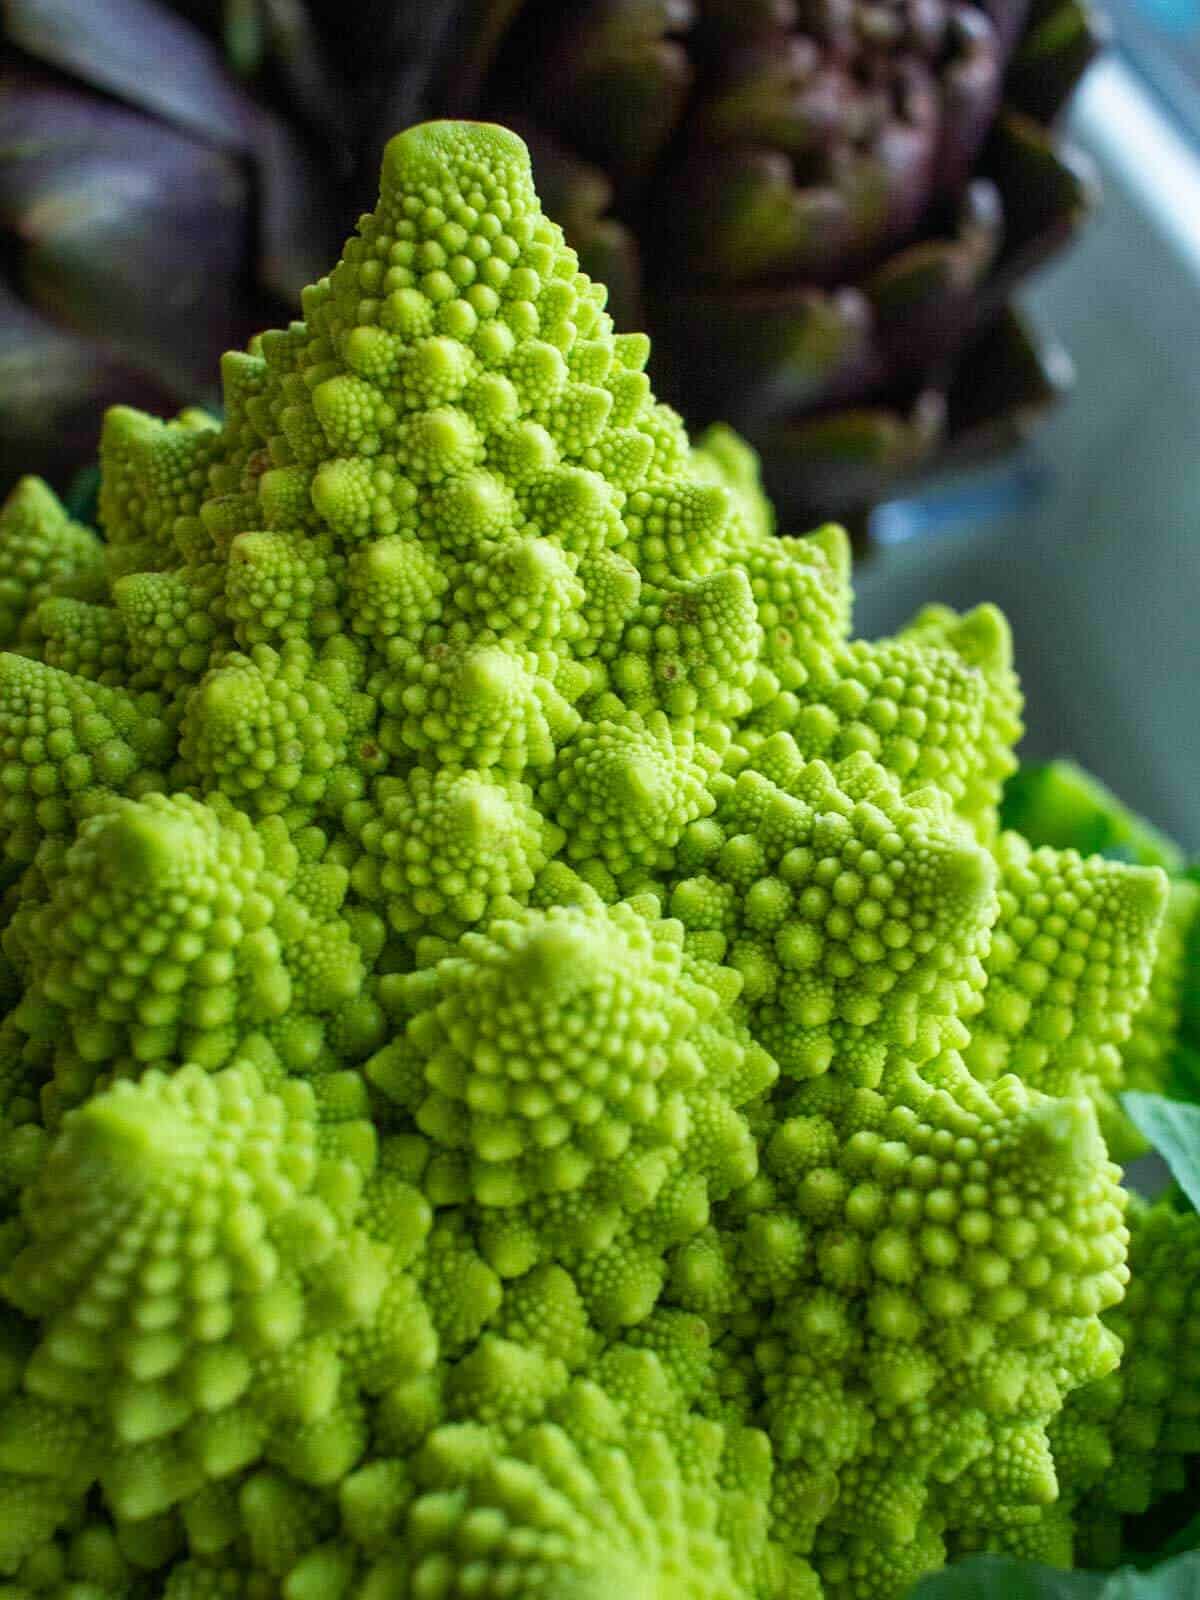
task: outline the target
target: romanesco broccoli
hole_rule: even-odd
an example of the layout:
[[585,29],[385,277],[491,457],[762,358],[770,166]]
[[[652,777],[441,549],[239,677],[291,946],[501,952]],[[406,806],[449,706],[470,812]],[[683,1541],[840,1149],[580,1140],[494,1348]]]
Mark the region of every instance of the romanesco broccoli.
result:
[[1139,1508],[1199,1445],[1200,1377],[1154,1353],[1193,1334],[1200,1253],[1184,1218],[1127,1208],[1097,1118],[1147,1055],[1127,1044],[1146,1003],[1167,885],[1161,871],[1029,844],[998,826],[1021,703],[1000,614],[929,608],[893,640],[851,641],[848,544],[838,529],[778,537],[748,449],[720,428],[694,444],[649,387],[645,338],[614,334],[604,300],[537,203],[522,142],[500,127],[438,122],[399,135],[386,149],[380,200],[294,322],[224,360],[224,420],[111,412],[102,444],[101,541],[26,480],[0,520],[0,804],[5,925],[0,1036],[0,1578],[17,1600],[897,1600],[920,1574],[971,1548],[1031,1549],[1070,1561],[1074,1517],[1090,1552],[1098,1503]]

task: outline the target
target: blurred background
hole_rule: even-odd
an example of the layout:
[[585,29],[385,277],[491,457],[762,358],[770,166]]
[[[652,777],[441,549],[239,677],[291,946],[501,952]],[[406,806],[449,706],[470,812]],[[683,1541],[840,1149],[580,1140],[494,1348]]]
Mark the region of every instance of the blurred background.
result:
[[295,312],[301,287],[327,267],[373,191],[381,145],[393,131],[427,115],[483,115],[511,122],[531,141],[540,190],[593,274],[608,283],[617,324],[653,333],[655,386],[698,427],[719,417],[743,429],[759,449],[785,532],[833,515],[851,526],[859,555],[859,630],[887,632],[932,596],[961,606],[995,598],[1011,616],[1030,703],[1028,754],[1071,753],[1193,851],[1200,849],[1200,745],[1194,687],[1200,679],[1200,394],[1200,0],[1018,0],[117,0],[4,0],[0,16],[0,493],[23,471],[42,471],[86,518],[100,414],[116,398],[168,413],[190,403],[214,405],[218,353]]
[[[1070,753],[1195,854],[1200,851],[1200,147],[1124,55],[1114,51],[1091,69],[1079,93],[1069,128],[1103,175],[1104,204],[1069,256],[1052,266],[1022,301],[1037,318],[1056,329],[1076,368],[1073,390],[1028,445],[997,469],[929,486],[925,495],[877,509],[874,554],[858,573],[857,625],[866,633],[887,632],[931,593],[958,607],[993,598],[1012,620],[1027,704],[1026,758]],[[1191,91],[1200,115],[1200,75]]]
[[217,354],[297,309],[300,289],[330,264],[358,214],[373,202],[382,145],[394,131],[429,116],[487,116],[515,126],[530,143],[541,197],[608,294],[618,328],[647,328],[655,342],[655,388],[697,427],[721,419],[748,434],[762,454],[770,491],[791,526],[834,515],[864,535],[870,510],[918,474],[1010,449],[1061,391],[1064,369],[1050,330],[1034,330],[1011,303],[1014,288],[1077,235],[1096,202],[1091,167],[1059,133],[1063,111],[1106,30],[1087,0],[437,0],[4,0],[0,106],[0,376],[0,471],[38,470],[58,479],[91,456],[98,413],[114,393],[167,406],[212,399]]

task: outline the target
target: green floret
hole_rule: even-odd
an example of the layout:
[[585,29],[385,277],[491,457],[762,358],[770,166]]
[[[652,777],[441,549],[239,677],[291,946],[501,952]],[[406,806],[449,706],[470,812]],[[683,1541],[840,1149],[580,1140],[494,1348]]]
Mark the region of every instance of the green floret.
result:
[[46,1040],[32,1040],[17,1026],[11,1015],[0,1025],[0,1219],[7,1219],[10,1207],[37,1171],[45,1151],[47,1136],[43,1123],[42,1095],[53,1074],[51,1047]]
[[1185,1488],[1187,1459],[1200,1453],[1200,1366],[1195,1343],[1196,1320],[1200,1310],[1200,1216],[1175,1211],[1163,1202],[1152,1206],[1137,1204],[1131,1218],[1130,1289],[1124,1300],[1105,1320],[1125,1347],[1120,1369],[1074,1396],[1069,1414],[1102,1429],[1112,1455],[1078,1485],[1091,1491],[1082,1517],[1092,1519],[1101,1508],[1124,1514],[1144,1513],[1157,1499]]
[[[436,1581],[441,1592],[452,1597],[555,1596],[567,1594],[589,1600],[617,1592],[649,1600],[669,1584],[705,1600],[743,1600],[752,1592],[737,1579],[713,1523],[716,1505],[703,1517],[700,1496],[689,1493],[668,1438],[660,1433],[631,1443],[626,1436],[615,1451],[598,1443],[581,1449],[558,1427],[549,1424],[531,1432],[508,1456],[477,1471],[463,1496],[461,1474],[453,1469],[442,1499],[435,1490],[418,1501],[412,1512],[411,1582],[417,1591]],[[649,1506],[645,1503],[650,1483],[655,1486]]]
[[539,784],[538,799],[545,811],[564,830],[566,857],[576,862],[598,857],[620,882],[623,875],[652,873],[669,865],[674,848],[687,825],[711,812],[715,803],[706,784],[716,760],[706,762],[704,747],[697,747],[690,729],[674,730],[661,712],[644,719],[628,712],[620,720],[585,723],[559,751],[552,772]]
[[384,649],[390,638],[410,639],[438,620],[442,612],[441,598],[450,582],[433,557],[419,542],[395,533],[357,547],[346,566],[346,608],[351,628]]
[[781,729],[791,732],[805,756],[836,760],[860,751],[871,755],[899,779],[906,793],[933,784],[949,798],[955,810],[985,839],[992,835],[1003,780],[1016,766],[1010,747],[1021,734],[1019,692],[1011,666],[1011,642],[1006,621],[994,607],[984,606],[960,618],[946,608],[930,607],[894,639],[873,643],[854,641],[824,658],[803,684],[787,686],[757,714],[753,725],[765,734]]
[[794,691],[823,669],[823,655],[844,640],[849,631],[851,602],[849,543],[842,529],[830,524],[803,539],[783,538],[757,544],[744,558],[763,632],[763,660],[778,690]]
[[129,641],[129,656],[136,682],[161,693],[174,694],[198,678],[213,655],[230,643],[222,586],[224,573],[214,561],[199,561],[191,570],[133,571],[118,579],[112,586],[112,597]]
[[[709,426],[695,442],[691,454],[691,464],[697,476],[720,483],[734,494],[744,521],[756,537],[772,535],[776,530],[774,509],[763,488],[759,460],[753,449],[731,428],[719,423]],[[848,544],[839,528],[836,536],[841,539],[848,558]]]
[[107,413],[101,441],[100,519],[106,538],[109,575],[115,580],[125,573],[160,570],[179,565],[180,553],[173,537],[176,517],[195,517],[209,489],[208,471],[224,442],[217,421],[200,410],[186,410],[175,420],[167,423],[120,405]]
[[1101,1330],[1097,1315],[1120,1299],[1125,1281],[1124,1197],[1087,1103],[1031,1095],[1012,1077],[988,1097],[951,1055],[919,1071],[901,1064],[873,1091],[822,1080],[793,1093],[765,1146],[762,1194],[731,1210],[738,1220],[720,1247],[734,1268],[751,1256],[760,1270],[737,1274],[739,1293],[726,1308],[712,1301],[713,1274],[695,1260],[680,1263],[675,1291],[711,1321],[761,1329],[753,1348],[764,1415],[779,1465],[776,1494],[789,1545],[813,1558],[836,1592],[846,1593],[845,1549],[874,1550],[902,1572],[944,1524],[969,1522],[973,1506],[1040,1505],[1055,1496],[1054,1470],[1046,1430],[1070,1388],[1112,1370],[1120,1344]]
[[630,707],[642,710],[660,708],[675,719],[692,721],[707,733],[745,715],[752,706],[762,634],[751,589],[744,571],[732,567],[665,589],[643,587],[640,604],[620,639],[620,652],[611,663],[611,685]]
[[645,336],[616,333],[597,286],[538,203],[523,142],[500,126],[438,122],[388,144],[379,200],[291,324],[222,359],[222,418],[110,412],[101,447],[100,540],[26,479],[0,520],[0,1016],[0,1591],[17,1600],[888,1600],[959,1552],[991,1547],[1056,1561],[1109,1553],[1120,1518],[1171,1492],[1196,1456],[1193,1215],[1136,1209],[1130,1260],[1123,1191],[1099,1130],[1121,1134],[1114,1097],[1177,1072],[1197,895],[1176,884],[1154,966],[1169,852],[1128,827],[1108,840],[1145,864],[1085,857],[1035,831],[1089,811],[1039,789],[1024,813],[1029,843],[999,825],[1022,709],[1003,618],[931,605],[893,639],[851,640],[850,544],[838,528],[778,538],[752,452],[725,428],[696,443],[652,393]]
[[1190,1465],[1200,1451],[1200,1364],[1195,1351],[1195,1333],[1200,1312],[1200,1218],[1161,1201],[1152,1205],[1135,1197],[1130,1207],[1129,1286],[1123,1300],[1105,1313],[1104,1323],[1123,1348],[1119,1367],[1072,1392],[1049,1431],[1059,1482],[1059,1501],[1031,1519],[1010,1523],[982,1515],[965,1532],[964,1547],[1028,1551],[1057,1565],[1115,1566],[1123,1559],[1122,1530],[1157,1503],[1187,1489]]
[[3,1588],[7,1600],[152,1600],[152,1578],[134,1566],[111,1528],[85,1509],[72,1518],[72,1527],[41,1544],[21,1565],[17,1580]]
[[542,538],[522,537],[506,541],[464,568],[455,587],[454,602],[475,629],[486,630],[499,639],[525,639],[532,650],[552,646],[558,641],[577,638],[585,625],[580,613],[587,591],[578,577],[579,558]]
[[319,812],[335,815],[363,790],[363,773],[380,765],[368,738],[376,711],[375,702],[356,688],[361,674],[354,652],[327,647],[318,658],[304,641],[288,640],[278,652],[265,645],[254,646],[248,655],[232,653],[210,670],[186,699],[180,731],[181,776],[205,793],[221,792],[251,816],[283,814],[301,823]]
[[557,743],[576,728],[580,716],[541,670],[538,657],[509,643],[448,645],[438,642],[419,652],[407,654],[382,694],[381,739],[392,753],[412,752],[431,766],[499,767],[513,776],[550,763]]
[[116,801],[85,821],[74,844],[46,873],[46,897],[24,903],[5,939],[28,984],[15,1020],[32,1037],[54,1042],[57,1091],[64,1104],[74,1104],[104,1073],[131,1073],[184,1058],[215,1068],[231,1057],[251,1030],[330,1014],[356,996],[362,977],[361,956],[347,923],[335,915],[347,887],[345,869],[336,869],[331,912],[311,911],[295,893],[302,878],[300,855],[277,818],[256,830],[249,819],[216,796],[212,805],[154,793],[141,801]]
[[[923,642],[935,649],[948,651],[975,673],[981,686],[979,727],[973,756],[963,766],[961,780],[953,754],[949,749],[940,781],[951,793],[957,810],[983,838],[992,838],[1004,781],[1017,768],[1012,748],[1024,732],[1021,720],[1023,698],[1012,664],[1012,638],[1006,618],[994,606],[984,604],[961,616],[944,605],[926,605],[900,635],[904,639]],[[925,706],[931,721],[933,708]],[[935,770],[939,762],[930,756]]]
[[[67,1116],[29,1195],[29,1241],[8,1268],[3,1287],[10,1301],[42,1325],[17,1393],[0,1409],[0,1458],[19,1481],[6,1493],[21,1498],[26,1479],[69,1485],[98,1479],[119,1528],[194,1501],[212,1507],[206,1486],[269,1459],[304,1486],[338,1482],[362,1450],[362,1391],[373,1393],[432,1364],[436,1348],[429,1320],[404,1269],[418,1253],[429,1225],[429,1208],[418,1192],[373,1173],[376,1144],[360,1079],[347,1077],[336,1115],[323,1114],[312,1088],[292,1080],[268,1088],[253,1066],[240,1062],[214,1077],[195,1065],[117,1085]],[[244,1511],[260,1475],[247,1479],[239,1496],[253,1547],[255,1522]]]
[[1155,938],[1167,901],[1167,881],[1157,868],[1131,868],[1094,856],[1084,860],[1073,850],[1032,849],[1018,834],[1005,832],[997,843],[1000,910],[986,961],[988,979],[982,1012],[974,1021],[967,1059],[975,1076],[985,1083],[1011,1071],[1030,1085],[1055,1094],[1086,1092],[1102,1097],[1123,1085],[1122,1047],[1149,991]]
[[4,828],[6,857],[19,862],[30,861],[43,841],[68,840],[80,819],[107,797],[155,789],[162,786],[162,770],[172,749],[173,733],[161,702],[154,696],[94,683],[26,658],[0,654],[0,807]]
[[451,939],[471,925],[515,909],[532,888],[540,869],[562,844],[561,832],[534,807],[532,790],[516,780],[498,780],[489,773],[470,770],[414,768],[405,778],[381,778],[371,798],[346,806],[342,819],[347,833],[362,849],[351,870],[351,886],[363,899],[382,906],[397,933],[432,931]]
[[764,1440],[751,1430],[727,1430],[688,1416],[683,1397],[652,1353],[617,1345],[597,1364],[594,1380],[578,1380],[549,1404],[547,1417],[500,1445],[476,1428],[444,1428],[432,1434],[425,1452],[426,1488],[409,1509],[405,1537],[388,1564],[375,1567],[418,1592],[435,1583],[449,1596],[568,1595],[589,1599],[622,1590],[648,1599],[672,1588],[709,1600],[745,1600],[772,1576],[763,1509],[771,1472]]
[[[661,1273],[647,1244],[690,1222],[676,1213],[684,1171],[701,1187],[694,1226],[704,1223],[705,1194],[722,1194],[753,1176],[755,1159],[748,1129],[733,1107],[771,1083],[775,1069],[762,1052],[712,1020],[738,993],[736,975],[697,973],[683,957],[683,928],[658,918],[652,901],[643,907],[559,909],[493,924],[487,935],[465,934],[455,955],[397,985],[395,1004],[413,1012],[403,1036],[366,1064],[367,1075],[387,1096],[411,1111],[419,1128],[441,1149],[444,1178],[475,1199],[485,1254],[504,1276],[516,1276],[538,1262],[559,1257],[581,1267],[581,1288],[595,1316],[622,1323],[640,1320],[652,1306]],[[649,1274],[643,1299],[636,1262]]]
[[38,639],[40,657],[48,665],[76,676],[116,687],[127,681],[131,673],[128,635],[122,615],[113,607],[62,596],[44,600],[37,608],[32,625]]
[[[1146,1140],[1120,1108],[1115,1090],[1132,1089],[1192,1098],[1196,1080],[1194,1028],[1191,1015],[1200,913],[1200,885],[1192,877],[1172,876],[1146,995],[1123,1034],[1115,1073],[1110,1048],[1108,1073],[1092,1085],[1110,1148],[1119,1159],[1130,1160],[1146,1152]],[[1006,787],[1003,818],[1034,846],[1047,846],[1120,863],[1129,862],[1179,873],[1184,864],[1182,852],[1148,823],[1132,813],[1095,779],[1070,762],[1057,761],[1043,765],[1023,766]],[[1107,869],[1094,859],[1081,870],[1101,875]],[[1126,1004],[1116,1006],[1123,1031]],[[1122,870],[1118,867],[1113,886],[1118,894]],[[1100,926],[1097,934],[1105,940],[1110,930]],[[1120,984],[1112,984],[1108,993],[1120,992]]]
[[318,640],[340,630],[336,609],[344,563],[325,538],[305,539],[286,532],[249,531],[239,533],[230,548],[223,598],[237,641],[245,650],[257,643],[279,644],[288,639]]
[[868,1084],[876,1083],[890,1045],[934,1053],[944,1033],[965,1041],[959,1017],[970,1012],[984,980],[980,961],[995,912],[992,861],[960,831],[937,790],[903,800],[892,777],[863,753],[830,768],[822,761],[804,762],[788,735],[778,735],[758,750],[757,763],[726,782],[713,818],[686,829],[677,852],[679,877],[669,907],[695,935],[718,934],[732,964],[742,973],[751,1025],[788,1075],[807,1078],[832,1069]]
[[104,547],[93,531],[72,521],[48,487],[38,479],[27,476],[18,483],[0,509],[0,648],[9,648],[23,637],[40,602],[52,596],[72,597],[84,601],[100,598],[104,588]]

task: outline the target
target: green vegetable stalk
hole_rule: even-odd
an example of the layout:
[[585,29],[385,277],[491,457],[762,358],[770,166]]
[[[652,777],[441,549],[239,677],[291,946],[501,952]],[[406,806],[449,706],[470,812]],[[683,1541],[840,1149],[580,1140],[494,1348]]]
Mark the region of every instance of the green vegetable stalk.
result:
[[930,607],[894,639],[851,640],[847,541],[837,528],[777,539],[749,450],[724,429],[694,443],[649,387],[646,339],[613,332],[604,297],[537,203],[522,141],[492,125],[433,122],[388,145],[380,201],[293,324],[224,359],[225,422],[112,411],[103,442],[102,542],[27,480],[0,516],[0,811],[6,883],[0,1090],[0,1573],[15,1600],[895,1600],[956,1556],[981,1549],[1068,1563],[1101,1552],[1095,1529],[1170,1488],[1193,1449],[1199,1369],[1153,1353],[1192,1334],[1196,1219],[1128,1208],[1098,1117],[1127,1083],[1130,1027],[1148,1000],[1168,885],[1162,870],[1032,844],[998,825],[1021,709],[1003,618]]

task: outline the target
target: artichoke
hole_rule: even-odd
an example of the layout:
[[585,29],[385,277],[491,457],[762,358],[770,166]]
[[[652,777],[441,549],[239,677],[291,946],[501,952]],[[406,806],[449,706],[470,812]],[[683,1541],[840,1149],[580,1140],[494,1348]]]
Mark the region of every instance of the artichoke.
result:
[[64,484],[72,469],[94,458],[102,410],[117,399],[169,411],[191,402],[216,403],[213,379],[220,354],[271,322],[336,251],[343,213],[326,148],[295,128],[240,85],[218,46],[189,18],[149,0],[5,0],[0,58],[0,490],[27,467]]
[[[23,459],[53,472],[87,449],[114,372],[147,403],[202,401],[214,354],[281,309],[364,203],[382,144],[395,127],[428,115],[485,116],[514,125],[533,147],[539,186],[593,276],[609,284],[617,326],[651,330],[661,389],[694,426],[727,419],[757,443],[787,526],[834,514],[851,522],[913,472],[1012,442],[1056,391],[1061,369],[1007,304],[1016,281],[1070,238],[1092,203],[1085,164],[1060,148],[1052,127],[1099,40],[1086,0],[509,0],[156,0],[7,0],[9,67],[0,103],[0,226],[10,234],[10,283],[0,296],[0,433]],[[151,279],[180,285],[171,304],[142,292]]]

